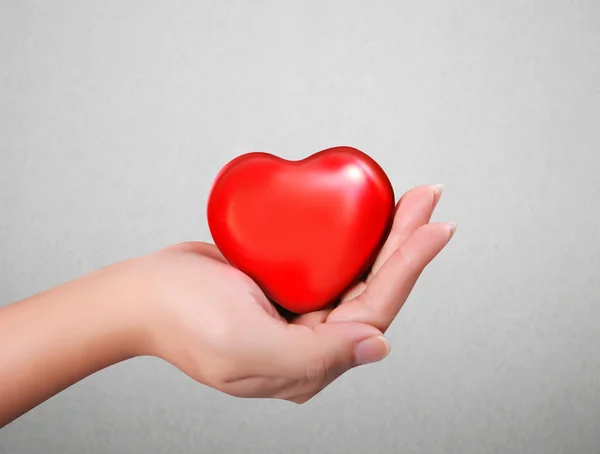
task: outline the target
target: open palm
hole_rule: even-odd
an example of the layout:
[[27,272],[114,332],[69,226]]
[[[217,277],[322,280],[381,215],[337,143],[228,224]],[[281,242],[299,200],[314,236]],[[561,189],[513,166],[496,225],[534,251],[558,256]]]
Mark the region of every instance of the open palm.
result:
[[424,268],[446,245],[454,231],[454,224],[429,222],[441,192],[441,186],[422,186],[407,192],[398,203],[392,228],[366,279],[357,283],[335,304],[323,310],[297,316],[285,312],[272,303],[252,279],[228,263],[215,245],[203,243],[184,243],[159,253],[160,271],[153,280],[152,295],[160,295],[161,317],[153,332],[160,350],[157,354],[178,367],[196,380],[234,396],[245,397],[273,397],[301,403],[310,399],[343,373],[354,367],[383,359],[389,352],[389,345],[383,335],[403,305]]

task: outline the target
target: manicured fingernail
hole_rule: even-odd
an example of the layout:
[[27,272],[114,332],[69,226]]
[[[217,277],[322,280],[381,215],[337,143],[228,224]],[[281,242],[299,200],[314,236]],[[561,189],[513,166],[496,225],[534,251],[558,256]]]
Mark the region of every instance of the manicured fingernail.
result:
[[447,224],[448,226],[449,234],[449,238],[450,240],[453,236],[457,227],[457,223],[455,222],[448,222]]
[[434,200],[433,204],[434,208],[435,208],[441,196],[444,186],[443,184],[437,184],[431,186],[434,196]]
[[377,336],[362,341],[356,346],[355,353],[355,360],[357,366],[363,365],[380,361],[387,357],[391,349],[388,341],[382,336]]

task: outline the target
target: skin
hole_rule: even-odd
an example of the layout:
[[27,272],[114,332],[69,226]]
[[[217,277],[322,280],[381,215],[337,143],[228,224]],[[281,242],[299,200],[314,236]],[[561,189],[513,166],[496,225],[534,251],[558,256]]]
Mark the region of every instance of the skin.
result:
[[324,310],[295,317],[283,317],[249,277],[229,265],[213,244],[191,242],[175,245],[148,255],[118,263],[0,309],[0,428],[51,397],[97,371],[136,356],[154,356],[167,361],[200,383],[236,397],[275,398],[302,404],[312,398],[338,377],[354,367],[382,360],[390,353],[390,345],[383,336],[405,302],[422,271],[445,246],[454,233],[455,223],[430,223],[430,218],[441,194],[441,186],[422,186],[407,192],[398,203],[392,229],[367,278],[348,291],[338,304]]

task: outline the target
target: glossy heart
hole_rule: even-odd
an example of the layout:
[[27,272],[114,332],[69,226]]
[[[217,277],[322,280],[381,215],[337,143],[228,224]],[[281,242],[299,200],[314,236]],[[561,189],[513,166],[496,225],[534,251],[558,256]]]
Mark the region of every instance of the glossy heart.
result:
[[336,147],[318,152],[300,161],[290,161],[265,153],[248,153],[233,159],[218,174],[211,190],[207,211],[209,227],[215,244],[231,264],[255,280],[267,296],[289,311],[300,314],[321,309],[333,302],[351,285],[364,274],[372,263],[388,232],[394,211],[394,193],[391,183],[382,168],[371,158],[359,150],[349,147]]

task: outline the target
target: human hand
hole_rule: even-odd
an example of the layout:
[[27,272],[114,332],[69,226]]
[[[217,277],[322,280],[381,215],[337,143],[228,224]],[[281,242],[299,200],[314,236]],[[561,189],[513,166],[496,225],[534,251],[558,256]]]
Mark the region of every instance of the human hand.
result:
[[146,324],[151,337],[140,353],[159,357],[169,362],[197,381],[233,396],[277,398],[300,403],[306,402],[342,374],[356,366],[381,360],[389,354],[390,347],[383,335],[406,300],[425,266],[442,250],[453,234],[455,225],[445,223],[428,223],[441,194],[441,187],[422,186],[405,193],[398,204],[392,229],[366,280],[358,283],[344,295],[339,305],[320,311],[289,318],[283,317],[254,282],[240,271],[230,266],[214,245],[203,243],[182,243],[138,259]]

